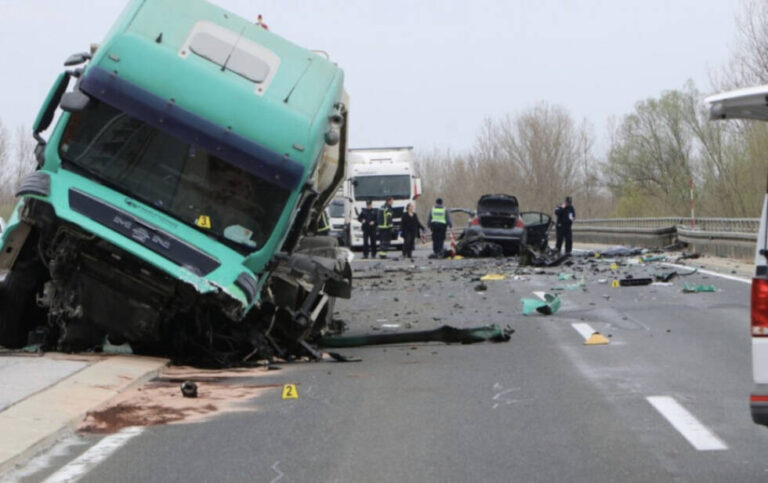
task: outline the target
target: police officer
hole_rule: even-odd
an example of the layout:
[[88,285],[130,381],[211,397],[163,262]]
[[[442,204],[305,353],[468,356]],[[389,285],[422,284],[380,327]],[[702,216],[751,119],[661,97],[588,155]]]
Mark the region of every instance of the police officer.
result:
[[449,214],[443,204],[442,198],[437,198],[435,206],[430,211],[428,219],[428,224],[432,232],[433,248],[433,253],[430,258],[443,258],[443,251],[447,228],[452,226]]
[[363,258],[367,258],[370,250],[371,256],[375,258],[377,250],[377,241],[376,237],[377,227],[378,210],[372,207],[372,200],[366,200],[366,207],[362,210],[358,216],[358,221],[362,224],[363,240]]
[[556,249],[559,255],[564,240],[565,242],[565,253],[570,256],[572,249],[572,224],[575,219],[575,211],[572,204],[572,199],[570,196],[565,198],[565,202],[563,203],[555,209],[556,222]]
[[379,211],[379,223],[378,228],[381,240],[381,251],[380,258],[386,258],[386,253],[389,249],[394,225],[393,224],[393,209],[392,211],[393,198],[388,197],[385,203]]

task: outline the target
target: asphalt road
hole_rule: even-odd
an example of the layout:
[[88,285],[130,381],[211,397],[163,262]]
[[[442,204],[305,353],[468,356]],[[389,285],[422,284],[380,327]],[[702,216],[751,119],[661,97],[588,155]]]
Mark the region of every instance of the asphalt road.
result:
[[[717,293],[682,294],[682,278],[670,286],[615,288],[596,282],[612,274],[577,271],[578,265],[514,278],[515,260],[430,261],[420,251],[414,265],[407,261],[355,261],[358,278],[352,300],[337,303],[338,316],[349,323],[350,333],[378,332],[384,324],[400,324],[400,330],[433,328],[444,324],[465,327],[496,323],[516,329],[509,342],[468,345],[423,344],[339,350],[362,358],[362,362],[294,364],[259,377],[259,384],[297,384],[299,399],[283,401],[279,386],[246,403],[252,411],[228,412],[205,422],[148,427],[103,454],[103,459],[72,471],[72,461],[108,440],[102,436],[73,435],[33,462],[22,481],[40,481],[63,470],[88,482],[179,481],[318,481],[329,482],[406,481],[539,482],[768,481],[768,430],[752,424],[748,406],[751,376],[748,328],[749,284],[695,273],[683,281],[717,285]],[[557,281],[559,271],[586,277],[586,290],[562,291],[563,305],[557,314],[521,316],[520,299],[571,281]],[[585,324],[611,338],[608,345],[586,346],[584,336],[571,324]],[[476,278],[487,273],[506,273],[507,280],[486,282],[487,291],[475,291]],[[635,266],[618,270],[638,276],[651,269]]]

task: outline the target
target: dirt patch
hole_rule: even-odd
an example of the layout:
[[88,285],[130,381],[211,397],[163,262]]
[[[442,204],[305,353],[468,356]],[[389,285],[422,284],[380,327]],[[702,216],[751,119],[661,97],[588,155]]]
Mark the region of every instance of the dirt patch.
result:
[[[224,412],[239,411],[256,411],[256,406],[247,403],[269,390],[279,390],[283,384],[258,384],[252,379],[266,376],[264,369],[240,369],[221,371],[207,371],[185,367],[172,367],[165,370],[154,380],[141,387],[122,393],[106,407],[88,413],[78,428],[79,431],[89,433],[112,433],[129,426],[148,426],[203,421]],[[187,380],[195,381],[198,387],[198,398],[183,398],[180,388],[181,383]]]

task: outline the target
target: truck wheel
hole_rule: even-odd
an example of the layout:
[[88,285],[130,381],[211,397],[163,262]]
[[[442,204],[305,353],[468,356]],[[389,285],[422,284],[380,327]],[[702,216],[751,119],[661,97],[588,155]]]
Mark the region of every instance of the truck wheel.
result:
[[16,272],[11,271],[0,285],[0,345],[9,348],[20,348],[26,345],[29,331],[35,327],[35,312],[38,311],[35,300],[34,280],[26,280]]

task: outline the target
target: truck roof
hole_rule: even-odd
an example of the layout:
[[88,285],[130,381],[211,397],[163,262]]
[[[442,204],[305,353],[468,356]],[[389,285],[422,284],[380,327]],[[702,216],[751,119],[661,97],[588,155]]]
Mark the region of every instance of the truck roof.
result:
[[204,118],[225,130],[243,137],[309,167],[323,146],[323,136],[329,127],[329,116],[342,93],[343,72],[330,61],[232,13],[203,0],[132,0],[100,46],[85,75],[93,68],[106,70],[116,77],[163,98],[169,103]]

